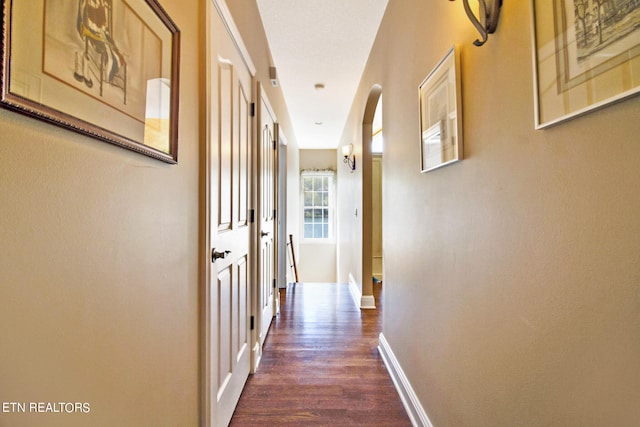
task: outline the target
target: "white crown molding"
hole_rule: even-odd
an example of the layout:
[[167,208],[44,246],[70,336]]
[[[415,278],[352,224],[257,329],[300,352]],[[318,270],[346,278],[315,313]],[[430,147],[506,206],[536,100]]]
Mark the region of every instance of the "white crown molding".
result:
[[212,0],[212,2],[218,11],[226,27],[243,58],[243,59],[249,70],[252,76],[256,76],[256,68],[252,61],[246,46],[229,10],[225,0]]

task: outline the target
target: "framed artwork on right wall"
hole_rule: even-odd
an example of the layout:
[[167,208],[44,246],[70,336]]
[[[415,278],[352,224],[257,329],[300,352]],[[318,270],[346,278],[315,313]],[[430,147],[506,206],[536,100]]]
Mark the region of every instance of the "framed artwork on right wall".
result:
[[460,61],[459,49],[454,45],[419,86],[420,114],[420,143],[421,172],[427,172],[458,161],[462,159],[462,111]]
[[534,68],[535,124],[536,129],[548,127],[619,101],[640,93],[640,0],[532,0],[533,34],[533,64]]

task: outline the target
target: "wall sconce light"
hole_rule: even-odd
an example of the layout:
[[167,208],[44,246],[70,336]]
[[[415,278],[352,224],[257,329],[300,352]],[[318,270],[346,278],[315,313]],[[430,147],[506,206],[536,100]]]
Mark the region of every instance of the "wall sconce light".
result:
[[469,5],[469,0],[462,0],[466,14],[481,35],[482,40],[477,40],[472,43],[476,46],[482,46],[488,39],[488,34],[493,34],[497,28],[500,12],[500,8],[502,4],[502,0],[478,0],[479,8],[479,18],[476,17]]
[[342,147],[342,151],[344,159],[343,162],[348,165],[352,173],[356,168],[356,158],[354,153],[353,155],[353,151],[354,149],[353,144],[349,144]]

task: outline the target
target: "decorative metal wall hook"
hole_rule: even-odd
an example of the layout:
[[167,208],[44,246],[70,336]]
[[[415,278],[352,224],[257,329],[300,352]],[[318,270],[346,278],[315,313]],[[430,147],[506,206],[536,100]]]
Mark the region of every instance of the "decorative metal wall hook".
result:
[[476,46],[482,46],[488,39],[488,34],[493,34],[496,30],[500,14],[500,9],[502,4],[502,0],[478,0],[479,8],[479,18],[473,13],[469,4],[469,0],[463,0],[464,9],[468,17],[480,34],[483,40],[478,39],[472,43]]

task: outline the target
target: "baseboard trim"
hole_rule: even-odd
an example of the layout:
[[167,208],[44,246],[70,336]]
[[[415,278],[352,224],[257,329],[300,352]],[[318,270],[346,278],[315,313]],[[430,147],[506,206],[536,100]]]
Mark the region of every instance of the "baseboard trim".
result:
[[360,308],[363,309],[375,309],[376,307],[375,303],[375,299],[373,295],[365,295],[367,296],[362,296],[360,300]]
[[357,307],[361,309],[375,309],[375,299],[373,295],[367,295],[363,296],[352,274],[350,272],[349,277],[349,285],[350,293]]
[[349,285],[350,293],[357,307],[359,307],[360,303],[360,300],[362,296],[360,291],[355,280],[355,279],[351,273],[349,273]]
[[254,375],[257,371],[259,367],[261,360],[261,356],[262,354],[260,345],[259,340],[255,343],[255,344],[252,350],[251,358],[252,360],[250,373]]
[[378,350],[397,390],[413,426],[420,427],[433,427],[426,413],[412,387],[408,379],[404,373],[389,344],[383,334],[380,332]]

